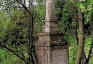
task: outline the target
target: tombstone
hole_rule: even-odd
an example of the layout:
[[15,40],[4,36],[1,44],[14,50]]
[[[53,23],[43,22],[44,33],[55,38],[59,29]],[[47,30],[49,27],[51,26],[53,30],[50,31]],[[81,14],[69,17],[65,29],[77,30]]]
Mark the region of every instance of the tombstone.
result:
[[68,44],[64,39],[63,35],[60,31],[60,28],[57,23],[58,23],[58,22],[55,15],[55,7],[54,0],[46,0],[46,11],[45,24],[43,28],[43,29],[42,33],[39,33],[39,41],[36,45],[36,49],[37,59],[37,64],[69,64],[68,59],[69,55],[68,57]]

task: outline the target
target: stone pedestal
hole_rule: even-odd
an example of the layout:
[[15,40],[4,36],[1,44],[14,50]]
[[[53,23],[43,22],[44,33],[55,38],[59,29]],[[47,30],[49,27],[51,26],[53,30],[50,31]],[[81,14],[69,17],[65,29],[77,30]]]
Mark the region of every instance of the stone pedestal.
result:
[[67,43],[62,36],[64,36],[60,33],[50,33],[52,34],[44,33],[40,33],[39,36],[39,41],[37,45],[36,45],[37,59],[38,64],[69,64],[68,61],[68,44]]

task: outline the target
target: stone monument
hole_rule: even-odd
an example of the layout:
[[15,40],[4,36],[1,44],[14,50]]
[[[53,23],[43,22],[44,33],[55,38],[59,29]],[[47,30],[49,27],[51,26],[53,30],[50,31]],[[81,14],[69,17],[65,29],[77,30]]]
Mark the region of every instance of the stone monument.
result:
[[46,10],[45,25],[44,24],[43,29],[42,33],[39,34],[39,41],[36,45],[36,49],[37,59],[37,64],[69,64],[68,59],[68,44],[64,39],[63,35],[60,31],[60,29],[57,23],[58,23],[58,22],[55,15],[55,7],[54,0],[46,0]]

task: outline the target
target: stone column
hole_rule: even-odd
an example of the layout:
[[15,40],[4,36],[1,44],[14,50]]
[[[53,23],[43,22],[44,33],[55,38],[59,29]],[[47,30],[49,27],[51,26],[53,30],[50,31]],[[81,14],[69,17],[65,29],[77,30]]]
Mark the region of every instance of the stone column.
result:
[[54,0],[46,0],[46,11],[45,24],[43,28],[43,29],[42,33],[39,33],[39,41],[36,45],[36,49],[37,59],[37,64],[69,64],[68,59],[68,44],[64,39],[63,34],[59,31],[60,29],[57,23],[57,20],[55,14],[55,9]]
[[55,21],[56,20],[55,13],[55,9],[54,0],[46,0],[46,13],[45,20],[49,21],[53,21],[54,20]]

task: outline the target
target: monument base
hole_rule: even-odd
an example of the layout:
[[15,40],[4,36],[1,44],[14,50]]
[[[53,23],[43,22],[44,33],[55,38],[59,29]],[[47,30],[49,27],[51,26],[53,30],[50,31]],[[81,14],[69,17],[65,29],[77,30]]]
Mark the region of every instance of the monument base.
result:
[[37,61],[37,64],[69,64],[68,59],[68,45],[66,41],[64,39],[62,33],[53,33],[49,34],[45,33],[40,33],[39,36],[39,41],[37,45],[36,46]]
[[38,56],[37,57],[37,64],[69,64],[68,61],[68,46],[66,45],[64,46],[60,46],[46,47],[36,47],[36,51]]

